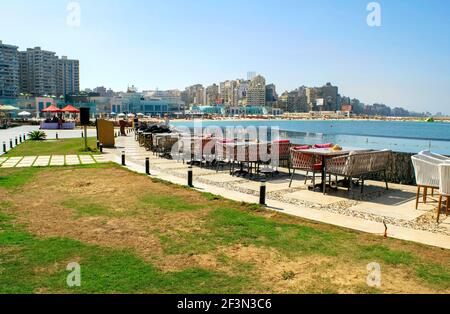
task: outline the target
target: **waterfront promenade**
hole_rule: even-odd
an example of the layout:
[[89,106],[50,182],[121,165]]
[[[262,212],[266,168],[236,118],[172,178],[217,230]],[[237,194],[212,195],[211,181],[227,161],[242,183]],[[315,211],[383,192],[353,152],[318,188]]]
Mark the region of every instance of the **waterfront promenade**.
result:
[[[384,189],[384,183],[373,181],[366,181],[367,187],[363,197],[356,199],[349,199],[344,191],[325,195],[321,193],[311,192],[304,183],[304,174],[299,173],[294,180],[293,186],[289,189],[289,177],[286,169],[280,169],[281,174],[267,182],[267,207],[272,210],[312,220],[383,236],[385,231],[384,222],[388,226],[387,236],[450,249],[450,218],[444,215],[440,223],[436,225],[434,216],[437,203],[433,198],[426,204],[420,204],[419,209],[415,211],[415,187],[391,183],[389,192]],[[181,185],[187,185],[187,177],[188,165],[172,160],[160,158],[138,145],[134,138],[134,134],[117,138],[116,149],[105,149],[105,159],[120,163],[122,151],[125,151],[127,168],[145,174],[145,158],[150,158],[151,176]],[[218,195],[234,200],[251,203],[258,203],[260,183],[246,178],[231,176],[227,170],[218,172],[214,169],[209,169],[193,167],[195,189]]]
[[[436,197],[432,197],[427,204],[420,203],[418,211],[415,208],[415,199],[416,187],[390,183],[390,191],[385,191],[383,182],[367,181],[365,193],[361,197],[357,192],[354,199],[349,199],[347,193],[343,190],[325,195],[310,191],[304,181],[304,172],[296,174],[293,185],[289,188],[289,177],[287,169],[280,168],[280,174],[267,182],[267,207],[272,210],[316,221],[375,234],[382,236],[385,231],[384,222],[388,226],[387,236],[450,249],[450,218],[443,215],[439,224],[434,223],[437,204]],[[139,146],[132,133],[126,136],[116,138],[116,149],[104,149],[104,155],[65,155],[13,157],[0,156],[0,169],[13,168],[93,164],[111,161],[120,164],[122,151],[126,153],[126,167],[140,173],[145,173],[145,158],[150,158],[151,176],[180,185],[187,185],[188,165],[178,161],[161,158]],[[227,169],[217,172],[213,169],[193,167],[195,189],[214,194],[233,200],[251,203],[259,203],[260,182],[243,177],[231,176]],[[77,130],[60,132],[60,139],[80,136]],[[94,135],[96,130],[90,130],[90,135]],[[55,135],[47,132],[49,138]]]

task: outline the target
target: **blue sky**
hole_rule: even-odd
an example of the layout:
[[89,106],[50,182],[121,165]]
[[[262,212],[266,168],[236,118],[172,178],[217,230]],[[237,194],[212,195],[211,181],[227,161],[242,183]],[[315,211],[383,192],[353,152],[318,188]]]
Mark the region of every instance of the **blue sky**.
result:
[[82,88],[104,85],[117,90],[125,90],[128,85],[134,84],[140,89],[181,89],[195,83],[209,84],[227,79],[245,78],[248,71],[254,71],[265,76],[268,82],[276,83],[279,93],[302,85],[319,86],[329,81],[339,86],[341,94],[358,98],[367,103],[380,102],[419,111],[450,112],[450,0],[379,0],[381,7],[381,27],[369,27],[366,22],[368,0],[197,0],[79,0],[81,8],[81,27],[70,27],[66,25],[68,0],[33,1],[29,0],[0,0],[0,39],[5,43],[18,45],[21,49],[37,46],[80,60]]

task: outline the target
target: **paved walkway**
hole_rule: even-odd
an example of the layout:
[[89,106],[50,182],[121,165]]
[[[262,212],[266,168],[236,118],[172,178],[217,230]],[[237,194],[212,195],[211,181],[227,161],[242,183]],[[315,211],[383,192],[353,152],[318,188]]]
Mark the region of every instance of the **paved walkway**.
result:
[[[419,210],[415,210],[415,187],[395,184],[390,184],[390,190],[386,191],[383,187],[383,183],[372,181],[366,182],[367,186],[364,196],[354,200],[348,199],[346,191],[342,190],[324,196],[320,193],[309,191],[304,183],[304,174],[300,173],[296,175],[293,186],[289,189],[289,177],[286,169],[280,169],[281,173],[267,183],[267,202],[268,208],[284,213],[308,219],[366,232],[381,235],[385,232],[384,223],[388,225],[388,236],[392,237],[450,249],[450,219],[443,215],[440,224],[435,224],[435,212],[437,205],[435,199],[430,199],[428,204],[420,204]],[[127,137],[118,137],[116,143],[117,149],[105,149],[105,158],[120,164],[122,150],[126,152],[126,163],[128,168],[141,173],[145,172],[144,164],[146,156],[150,158],[152,176],[178,184],[187,185],[187,165],[177,161],[160,158],[140,147],[134,139],[134,134]],[[259,188],[260,183],[246,178],[231,176],[227,170],[217,172],[213,169],[193,167],[195,188],[204,192],[208,192],[238,201],[258,203]]]
[[57,166],[71,165],[90,164],[108,162],[104,155],[54,155],[50,156],[37,156],[15,157],[0,157],[0,168],[15,168],[34,167]]

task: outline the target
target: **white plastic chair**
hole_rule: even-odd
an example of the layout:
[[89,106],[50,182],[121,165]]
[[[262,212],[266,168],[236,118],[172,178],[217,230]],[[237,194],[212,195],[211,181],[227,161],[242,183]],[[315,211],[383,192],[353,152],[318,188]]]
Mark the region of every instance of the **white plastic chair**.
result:
[[430,151],[422,151],[418,154],[420,155],[435,159],[436,160],[440,162],[438,163],[445,163],[449,162],[450,164],[450,157],[449,157],[442,155],[434,153]]
[[439,166],[439,175],[440,179],[439,194],[440,192],[439,201],[439,205],[437,211],[437,221],[439,224],[439,220],[443,197],[446,197],[446,213],[447,217],[450,210],[450,164],[442,164],[440,165]]
[[434,189],[438,189],[440,180],[439,173],[439,163],[435,162],[429,157],[421,155],[415,155],[411,157],[414,168],[417,186],[418,187],[416,197],[416,209],[418,209],[419,200],[420,196],[421,188],[425,189],[424,190],[423,195],[423,201],[426,205],[427,199],[427,194],[428,188],[431,188],[433,194]]

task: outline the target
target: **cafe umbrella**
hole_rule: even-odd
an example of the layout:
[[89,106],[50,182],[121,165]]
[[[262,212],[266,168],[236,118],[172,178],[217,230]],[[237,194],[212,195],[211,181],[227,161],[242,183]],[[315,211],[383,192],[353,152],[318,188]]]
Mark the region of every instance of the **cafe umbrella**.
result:
[[80,110],[76,108],[69,104],[70,105],[68,105],[62,109],[61,108],[61,112],[68,113],[69,113],[69,117],[72,118],[72,114],[79,114],[80,112]]
[[18,112],[18,116],[22,117],[26,117],[31,116],[31,113],[27,111],[23,111],[19,113]]

